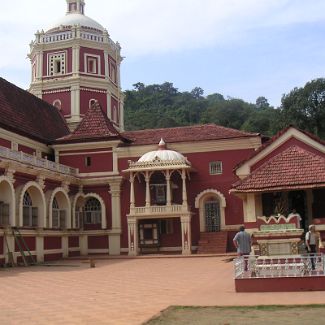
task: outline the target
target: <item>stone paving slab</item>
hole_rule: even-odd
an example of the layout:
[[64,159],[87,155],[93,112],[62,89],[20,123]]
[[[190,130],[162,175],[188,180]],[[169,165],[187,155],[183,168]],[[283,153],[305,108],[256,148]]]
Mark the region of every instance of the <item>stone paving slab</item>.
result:
[[51,267],[37,266],[26,268],[0,269],[0,284],[1,288],[0,309],[0,324],[13,325],[49,325],[54,324],[79,325],[127,325],[140,324],[171,305],[221,305],[296,304],[325,303],[325,292],[263,293],[235,293],[232,263],[227,263],[225,257],[197,257],[195,258],[164,258],[120,259],[98,260],[95,268],[90,268],[88,263],[80,261],[64,261],[65,266],[55,266]]

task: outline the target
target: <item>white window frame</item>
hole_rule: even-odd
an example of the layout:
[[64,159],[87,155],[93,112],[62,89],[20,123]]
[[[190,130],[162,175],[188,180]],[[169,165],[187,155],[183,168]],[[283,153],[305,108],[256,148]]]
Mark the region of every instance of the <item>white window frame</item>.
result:
[[219,175],[223,174],[223,170],[222,161],[214,161],[209,163],[209,174],[212,175]]
[[[58,52],[48,53],[47,58],[48,63],[47,66],[47,75],[50,76],[56,76],[65,75],[67,66],[66,64],[67,62],[67,51],[60,51]],[[61,63],[60,64],[60,72],[57,71],[56,66],[57,62]]]
[[[84,56],[84,73],[91,75],[101,75],[101,57],[98,55],[87,53],[85,53]],[[95,64],[94,66],[96,67],[96,72],[89,72],[88,69],[88,59],[93,59]],[[97,58],[97,61],[94,59]]]

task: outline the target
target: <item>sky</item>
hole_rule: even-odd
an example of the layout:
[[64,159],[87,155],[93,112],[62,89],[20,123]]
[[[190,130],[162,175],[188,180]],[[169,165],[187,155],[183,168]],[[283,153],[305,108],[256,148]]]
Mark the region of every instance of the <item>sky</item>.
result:
[[[266,97],[271,105],[279,107],[282,95],[288,93],[295,87],[303,87],[307,81],[325,76],[325,0],[130,0],[86,0],[85,13],[105,27],[114,41],[120,41],[124,58],[121,67],[121,80],[123,90],[132,89],[134,83],[141,82],[147,85],[155,83],[172,82],[179,91],[190,91],[195,87],[202,87],[205,95],[217,93],[255,103],[257,97],[262,96]],[[30,85],[30,63],[27,57],[30,42],[34,39],[34,32],[44,29],[66,13],[66,0],[1,0],[0,23],[0,76],[27,90]]]

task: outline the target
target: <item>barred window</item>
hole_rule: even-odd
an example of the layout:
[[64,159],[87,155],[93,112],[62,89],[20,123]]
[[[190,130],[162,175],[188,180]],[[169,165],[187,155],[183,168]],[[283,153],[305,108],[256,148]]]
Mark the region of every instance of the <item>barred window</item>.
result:
[[38,224],[38,208],[33,206],[32,200],[28,192],[26,191],[23,198],[23,226],[32,227],[36,227]]
[[100,224],[101,222],[101,205],[99,201],[95,198],[91,198],[89,199],[88,199],[85,205],[84,224]]
[[209,165],[209,171],[210,175],[215,175],[222,174],[223,171],[222,166],[222,162],[220,161],[216,161],[214,162],[210,162]]

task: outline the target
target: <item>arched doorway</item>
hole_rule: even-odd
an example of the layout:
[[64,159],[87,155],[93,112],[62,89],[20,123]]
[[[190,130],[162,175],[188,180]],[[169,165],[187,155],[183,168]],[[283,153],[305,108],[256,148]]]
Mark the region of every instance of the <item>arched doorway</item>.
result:
[[216,232],[220,231],[221,227],[220,208],[219,201],[214,197],[208,198],[209,199],[204,202],[204,206],[205,226],[206,232]]

